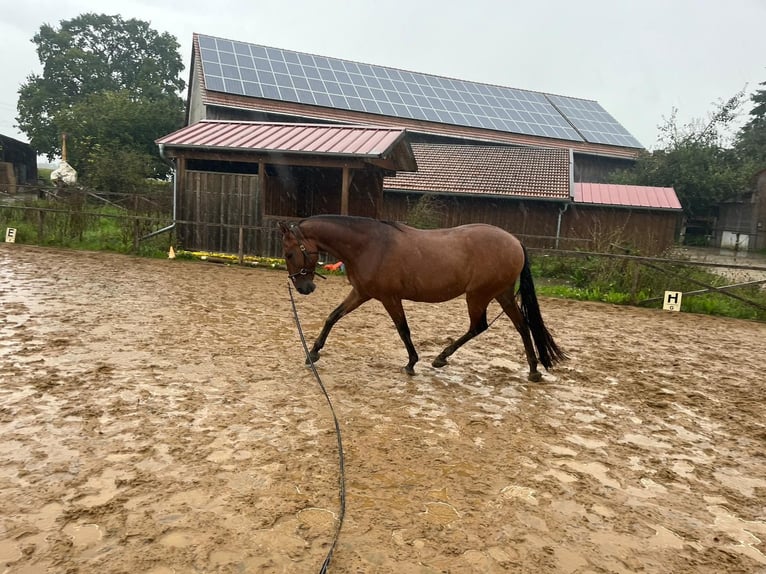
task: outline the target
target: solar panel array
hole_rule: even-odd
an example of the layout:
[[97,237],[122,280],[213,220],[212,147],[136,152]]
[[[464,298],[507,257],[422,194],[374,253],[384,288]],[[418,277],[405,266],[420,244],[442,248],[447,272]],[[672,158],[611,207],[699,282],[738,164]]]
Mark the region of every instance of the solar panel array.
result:
[[198,38],[206,90],[397,117],[536,136],[638,148],[644,147],[595,101],[572,98],[448,78],[217,38],[200,34]]

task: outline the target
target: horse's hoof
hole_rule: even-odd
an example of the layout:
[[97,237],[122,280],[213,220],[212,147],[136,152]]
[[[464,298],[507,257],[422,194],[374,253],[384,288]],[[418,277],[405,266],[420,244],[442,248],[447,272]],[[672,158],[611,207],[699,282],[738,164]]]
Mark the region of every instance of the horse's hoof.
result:
[[304,363],[309,367],[312,363],[316,363],[320,358],[320,356],[319,352],[311,352]]
[[433,360],[432,365],[432,366],[436,368],[440,368],[446,366],[447,364],[447,360],[441,357],[438,357]]
[[403,366],[403,370],[407,375],[414,376],[415,374],[415,372],[414,367],[408,365],[404,367]]
[[528,376],[528,380],[531,382],[539,382],[543,380],[543,376],[540,372],[534,371],[536,372],[530,372]]

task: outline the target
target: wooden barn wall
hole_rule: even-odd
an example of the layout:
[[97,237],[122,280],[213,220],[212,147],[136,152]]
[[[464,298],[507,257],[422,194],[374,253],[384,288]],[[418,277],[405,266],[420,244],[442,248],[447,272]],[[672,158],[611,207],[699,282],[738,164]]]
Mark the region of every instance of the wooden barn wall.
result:
[[[265,195],[265,215],[302,218],[318,214],[336,214],[341,212],[342,182],[342,168],[318,168],[289,166],[277,169],[276,176],[270,178]],[[349,214],[371,217],[377,217],[382,187],[382,175],[376,170],[353,170],[349,193]]]
[[191,171],[186,171],[182,189],[177,201],[178,237],[180,245],[183,249],[227,253],[238,253],[240,245],[240,227],[242,231],[244,253],[256,253],[260,238],[258,229],[251,229],[261,225],[259,181],[257,175]]
[[[558,238],[559,210],[564,208],[564,203],[521,200],[513,198],[482,198],[459,196],[436,196],[434,205],[439,213],[439,227],[451,227],[468,223],[482,222],[499,226],[518,236],[530,247],[590,250],[612,250],[611,244],[628,247],[646,254],[658,254],[672,246],[677,239],[681,216],[674,212],[667,212],[579,206],[570,205],[562,214]],[[380,218],[406,222],[421,195],[395,192],[389,192],[385,195]]]
[[632,167],[636,162],[631,159],[613,158],[574,153],[574,172],[573,176],[575,182],[604,183],[611,183],[610,175],[617,171]]
[[[548,238],[555,237],[556,233],[559,206],[563,207],[562,203],[543,202],[505,198],[480,198],[465,196],[442,196],[435,197],[433,206],[438,211],[438,227],[452,227],[469,223],[486,223],[498,226],[524,239],[526,245],[538,247],[554,247],[553,242]],[[422,195],[394,192],[384,193],[381,219],[408,222],[410,213]]]
[[572,205],[562,217],[561,235],[574,244],[587,245],[587,249],[594,251],[613,251],[615,246],[625,247],[636,253],[654,255],[662,253],[674,245],[679,237],[681,215],[676,212],[604,207],[594,206]]
[[[198,170],[186,170],[183,184],[179,188],[177,211],[177,231],[180,247],[184,249],[224,253],[240,253],[240,228],[242,228],[242,253],[273,256],[282,254],[275,238],[278,232],[275,222],[284,219],[296,219],[324,213],[341,213],[342,169],[298,166],[279,166],[269,165],[264,174],[264,190],[260,189],[259,174],[214,172]],[[382,173],[376,169],[354,171],[349,190],[349,214],[377,217],[382,191]]]
[[358,170],[353,172],[352,178],[349,191],[349,214],[377,218],[380,210],[382,196],[383,174],[376,170],[368,170],[366,171]]

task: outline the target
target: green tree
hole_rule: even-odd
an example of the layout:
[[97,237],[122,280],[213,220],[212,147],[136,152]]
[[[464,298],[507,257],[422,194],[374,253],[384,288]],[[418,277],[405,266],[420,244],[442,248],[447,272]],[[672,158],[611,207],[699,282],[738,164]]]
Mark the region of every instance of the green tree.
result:
[[687,216],[694,217],[709,215],[717,203],[746,189],[750,176],[735,152],[729,144],[734,123],[744,100],[744,89],[728,100],[719,102],[706,121],[697,119],[679,127],[676,109],[660,128],[659,149],[641,154],[633,168],[613,174],[612,182],[653,186],[672,186],[675,190]]
[[184,67],[178,51],[179,44],[173,36],[153,31],[147,22],[134,19],[124,20],[119,16],[100,15],[89,13],[60,23],[60,29],[44,24],[32,40],[37,46],[38,58],[45,68],[42,76],[31,74],[20,88],[17,108],[19,128],[27,135],[32,146],[50,159],[61,154],[62,134],[67,132],[67,150],[74,152],[66,159],[87,178],[87,167],[94,161],[92,155],[106,150],[125,149],[133,154],[146,154],[152,157],[152,173],[158,176],[166,175],[168,167],[160,160],[153,140],[183,125],[183,101],[179,94],[186,86],[180,75]]
[[753,107],[749,114],[750,118],[737,135],[735,148],[741,161],[749,165],[753,173],[766,167],[766,82],[762,82],[759,86],[765,86],[757,91],[750,97]]
[[[156,138],[176,130],[183,122],[183,115],[173,99],[167,97],[150,100],[146,98],[132,96],[126,89],[118,92],[103,92],[94,94],[58,114],[57,125],[67,136],[67,160],[78,170],[89,185],[107,191],[129,191],[134,185],[115,185],[120,181],[131,182],[134,174],[128,174],[125,169],[104,179],[104,169],[94,169],[99,165],[114,166],[113,158],[117,156],[141,158],[141,163],[129,162],[126,166],[142,165],[141,177],[163,177],[170,166],[160,158],[157,146],[154,142]],[[113,156],[108,158],[103,156],[108,152]],[[104,185],[109,181],[113,185]]]

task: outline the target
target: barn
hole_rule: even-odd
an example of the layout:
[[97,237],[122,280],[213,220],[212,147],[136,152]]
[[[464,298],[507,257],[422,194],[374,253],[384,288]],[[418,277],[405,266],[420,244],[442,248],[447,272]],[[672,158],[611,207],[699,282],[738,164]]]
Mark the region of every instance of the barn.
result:
[[[667,226],[668,218],[681,216],[675,207],[658,207],[660,200],[634,204],[624,202],[618,193],[600,196],[616,204],[586,203],[576,207],[576,183],[604,183],[612,171],[630,166],[643,148],[639,142],[596,101],[449,78],[197,34],[193,36],[186,127],[157,141],[166,157],[176,162],[177,228],[183,247],[209,250],[239,248],[270,251],[275,220],[331,212],[405,220],[424,196],[436,207],[436,224],[444,226],[477,220],[494,223],[542,244],[573,244],[594,230],[592,222],[602,212],[608,236],[619,230],[623,241],[637,246],[650,225],[658,246],[674,242],[677,225]],[[310,147],[311,138],[323,139],[331,128],[350,131],[356,126],[381,134],[389,129],[398,134],[397,144],[383,151],[361,148],[343,151],[331,145]],[[284,130],[293,123],[298,131],[281,139],[236,139],[241,131]],[[226,206],[233,185],[243,190],[243,214]],[[194,138],[196,124],[217,131],[216,141]],[[642,220],[636,227],[626,222]]]

